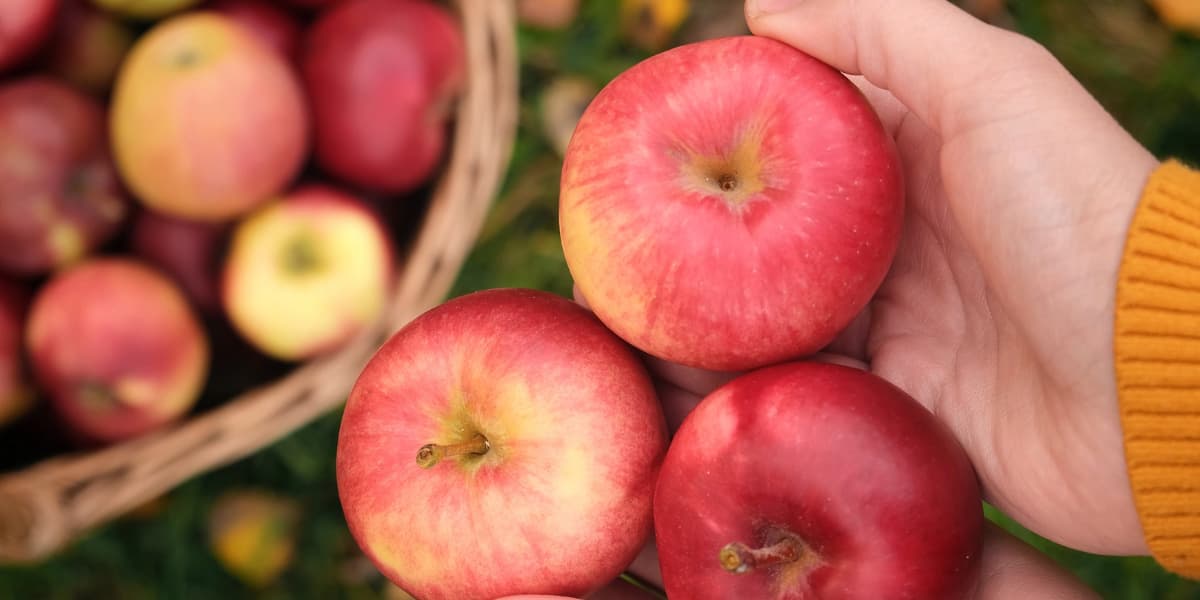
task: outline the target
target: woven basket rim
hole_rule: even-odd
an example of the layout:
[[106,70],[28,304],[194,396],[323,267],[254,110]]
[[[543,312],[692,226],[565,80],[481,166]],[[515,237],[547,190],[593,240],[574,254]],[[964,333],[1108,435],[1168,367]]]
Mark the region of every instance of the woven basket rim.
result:
[[0,476],[0,562],[19,563],[39,560],[61,549],[82,534],[166,492],[187,479],[250,454],[342,404],[361,368],[390,333],[446,298],[474,242],[505,172],[516,132],[518,103],[515,15],[511,1],[452,0],[467,48],[466,87],[457,102],[450,153],[418,230],[399,259],[400,267],[388,311],[372,326],[338,351],[305,363],[282,378],[246,392],[213,409],[173,427],[96,451],[52,457],[22,470]]

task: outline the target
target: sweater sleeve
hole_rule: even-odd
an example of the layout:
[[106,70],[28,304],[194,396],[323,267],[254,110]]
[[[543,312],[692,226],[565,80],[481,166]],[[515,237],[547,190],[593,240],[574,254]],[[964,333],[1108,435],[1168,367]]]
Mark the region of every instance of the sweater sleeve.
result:
[[1200,174],[1174,161],[1161,165],[1150,178],[1129,229],[1117,286],[1114,349],[1115,367],[1127,467],[1139,516],[1152,554],[1166,568],[1186,577],[1200,578]]

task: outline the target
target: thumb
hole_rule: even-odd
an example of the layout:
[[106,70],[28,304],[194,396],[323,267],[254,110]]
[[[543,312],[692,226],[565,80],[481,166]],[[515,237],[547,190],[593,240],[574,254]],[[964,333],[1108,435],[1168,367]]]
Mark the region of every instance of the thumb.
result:
[[[874,85],[889,91],[945,139],[970,126],[995,118],[996,102],[1005,99],[1012,90],[1030,89],[1028,77],[1041,77],[1051,84],[1061,78],[1062,69],[1046,50],[1032,40],[979,21],[946,0],[747,0],[745,4],[746,21],[755,34],[776,39],[795,47],[844,72],[862,75]],[[1019,82],[1004,81],[1014,75],[1027,79]]]

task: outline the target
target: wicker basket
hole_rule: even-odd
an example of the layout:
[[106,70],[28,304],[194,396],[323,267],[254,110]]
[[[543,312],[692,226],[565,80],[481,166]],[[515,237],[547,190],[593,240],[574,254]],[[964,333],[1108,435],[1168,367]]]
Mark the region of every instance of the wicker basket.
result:
[[507,164],[516,128],[518,102],[515,20],[509,0],[454,0],[466,43],[468,82],[458,104],[451,153],[419,229],[401,261],[403,265],[389,310],[371,329],[334,354],[304,364],[280,380],[232,399],[221,407],[166,430],[94,452],[57,457],[0,478],[0,562],[36,561],[58,550],[83,533],[167,491],[191,477],[246,456],[340,405],[364,364],[388,334],[444,299],[477,235]]

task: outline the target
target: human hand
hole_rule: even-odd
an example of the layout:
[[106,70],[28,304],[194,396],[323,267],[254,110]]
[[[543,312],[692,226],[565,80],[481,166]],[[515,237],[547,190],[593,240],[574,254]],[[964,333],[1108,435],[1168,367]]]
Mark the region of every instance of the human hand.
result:
[[1090,552],[1120,554],[1147,553],[1125,468],[1113,370],[1113,301],[1125,234],[1142,188],[1158,161],[1124,131],[1046,50],[1028,38],[981,23],[944,0],[748,0],[747,21],[754,33],[782,40],[852,75],[896,139],[906,175],[908,208],[901,244],[891,272],[867,310],[830,350],[857,359],[925,404],[951,427],[967,450],[980,477],[986,499],[1034,531],[1060,543]]

